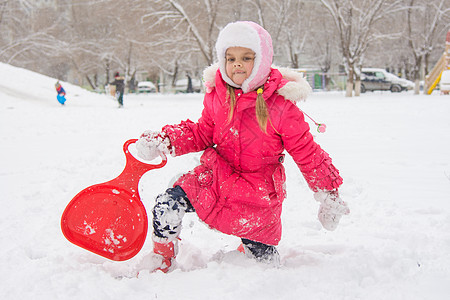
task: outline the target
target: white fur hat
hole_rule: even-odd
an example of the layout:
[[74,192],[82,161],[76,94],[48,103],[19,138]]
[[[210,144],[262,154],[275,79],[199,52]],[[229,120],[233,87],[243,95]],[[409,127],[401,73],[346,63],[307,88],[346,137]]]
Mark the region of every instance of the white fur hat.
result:
[[[272,63],[273,55],[272,40],[270,35],[266,30],[256,23],[248,21],[239,21],[226,25],[220,32],[216,44],[216,50],[220,72],[224,81],[234,87],[242,89],[244,93],[252,91],[265,83],[269,74]],[[243,82],[241,86],[235,84],[226,74],[226,60],[225,58],[226,50],[231,47],[242,47],[252,49],[255,53],[255,59],[252,72],[248,78]]]

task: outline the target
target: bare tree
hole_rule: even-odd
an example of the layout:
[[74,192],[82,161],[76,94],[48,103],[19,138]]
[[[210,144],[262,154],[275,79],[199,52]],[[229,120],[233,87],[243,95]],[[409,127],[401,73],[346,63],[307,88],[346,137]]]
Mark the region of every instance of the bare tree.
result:
[[198,49],[199,49],[207,63],[211,64],[214,58],[213,53],[214,35],[217,28],[216,20],[219,7],[221,0],[204,0],[204,5],[201,5],[193,7],[188,4],[182,3],[177,0],[156,0],[153,6],[147,14],[143,16],[143,20],[150,22],[153,28],[158,25],[164,25],[158,28],[165,27],[170,30],[170,36],[182,33],[184,36],[187,32],[194,40]]
[[297,69],[300,68],[301,60],[300,56],[305,52],[307,38],[311,28],[310,17],[311,16],[310,11],[304,1],[283,1],[278,4],[279,6],[277,10],[282,14],[274,15],[273,18],[279,21],[275,22],[276,26],[273,31],[274,49],[276,56],[281,57],[287,57],[290,67]]
[[[57,30],[57,25],[55,19],[51,18],[40,18],[42,12],[50,16],[54,9],[39,9],[30,1],[4,1],[1,7],[2,13],[0,41],[0,58],[7,63],[11,63],[20,61],[23,66],[36,71],[40,68],[40,64],[47,62],[45,58],[49,56],[57,56],[58,52],[56,48],[58,44],[58,40],[54,38],[54,34]],[[41,58],[39,61],[35,58]]]
[[6,8],[6,6],[9,1],[10,0],[3,0],[1,1],[0,2],[0,29],[1,27],[3,18]]
[[450,27],[449,23],[450,19],[449,15],[450,11],[450,1],[446,0],[432,0],[427,2],[412,0],[407,0],[408,9],[407,10],[407,26],[408,48],[412,54],[413,60],[412,76],[415,82],[415,94],[419,94],[420,79],[423,79],[425,74],[429,72],[429,58],[434,48],[433,46],[440,40],[444,40],[443,38]]
[[395,0],[355,0],[321,0],[322,3],[332,16],[339,35],[340,48],[343,57],[343,61],[348,77],[346,91],[346,96],[351,98],[355,85],[355,95],[359,95],[360,81],[360,68],[362,64],[363,55],[368,48],[369,44],[382,34],[374,32],[374,25],[383,18],[393,13],[398,11],[400,2]]
[[[448,14],[449,0],[433,0],[422,2],[415,0],[237,0],[200,0],[185,2],[178,0],[70,0],[46,1],[24,0],[0,0],[0,61],[14,64],[58,78],[70,80],[80,85],[88,83],[94,89],[109,81],[112,71],[124,72],[128,81],[133,82],[137,73],[144,74],[156,81],[159,76],[162,81],[174,83],[178,77],[187,74],[199,78],[204,67],[215,60],[214,44],[219,30],[229,22],[240,20],[255,21],[267,29],[272,37],[276,64],[298,68],[313,64],[325,72],[342,63],[348,74],[347,94],[352,95],[353,86],[358,87],[359,69],[363,64],[373,64],[384,67],[401,66],[405,69],[411,69],[420,59],[424,69],[428,71],[428,61],[436,62],[436,55],[443,49],[435,46],[449,25]],[[390,55],[380,55],[391,46]]]

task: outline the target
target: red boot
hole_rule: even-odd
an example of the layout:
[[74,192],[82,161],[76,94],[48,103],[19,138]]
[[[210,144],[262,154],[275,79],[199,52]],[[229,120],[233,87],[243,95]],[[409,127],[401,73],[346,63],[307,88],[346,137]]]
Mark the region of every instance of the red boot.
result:
[[167,273],[170,269],[178,251],[177,246],[177,241],[173,242],[165,243],[161,243],[153,241],[154,246],[153,251],[156,254],[161,255],[163,259],[161,267],[158,268],[154,271],[159,270],[163,271],[161,272]]
[[238,246],[237,251],[238,251],[244,254],[245,254],[245,251],[243,243],[242,243]]

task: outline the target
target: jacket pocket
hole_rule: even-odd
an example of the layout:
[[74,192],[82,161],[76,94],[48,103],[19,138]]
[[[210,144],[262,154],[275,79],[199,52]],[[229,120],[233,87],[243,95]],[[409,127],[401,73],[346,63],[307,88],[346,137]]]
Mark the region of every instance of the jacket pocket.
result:
[[277,167],[272,175],[272,177],[274,184],[275,191],[277,195],[280,202],[285,198],[286,194],[286,178],[284,166],[280,163],[278,167]]

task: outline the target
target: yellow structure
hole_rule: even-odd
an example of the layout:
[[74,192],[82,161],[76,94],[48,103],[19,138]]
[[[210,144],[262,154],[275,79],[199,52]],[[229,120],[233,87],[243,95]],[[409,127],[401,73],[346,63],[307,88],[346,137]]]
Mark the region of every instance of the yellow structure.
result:
[[450,30],[449,30],[446,37],[446,45],[445,50],[440,59],[429,73],[425,78],[425,83],[424,90],[426,94],[430,95],[434,89],[440,81],[442,73],[445,70],[450,69]]

